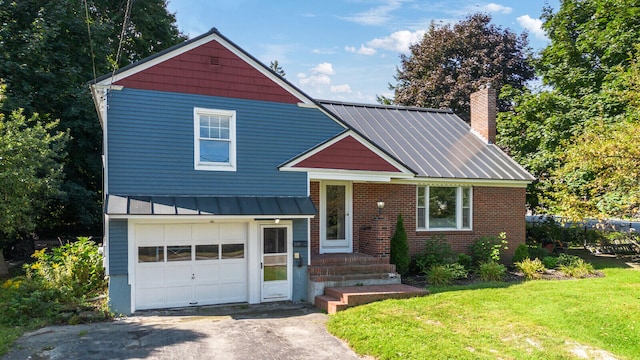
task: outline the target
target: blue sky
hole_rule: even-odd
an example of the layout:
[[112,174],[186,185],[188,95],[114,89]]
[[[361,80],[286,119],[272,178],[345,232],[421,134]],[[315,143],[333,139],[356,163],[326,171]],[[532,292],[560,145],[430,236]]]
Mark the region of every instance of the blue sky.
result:
[[528,32],[530,45],[536,53],[549,43],[540,28],[540,15],[545,4],[557,10],[560,0],[481,1],[465,0],[435,1],[423,0],[294,0],[276,1],[242,0],[169,0],[169,11],[176,14],[179,29],[190,37],[195,37],[215,27],[229,39],[267,65],[274,60],[278,61],[286,73],[286,78],[314,98],[364,103],[375,103],[376,95],[393,96],[387,85],[393,83],[401,52],[407,54],[409,45],[420,40],[432,21],[437,24],[454,23],[475,12],[490,13],[493,23],[517,33]]

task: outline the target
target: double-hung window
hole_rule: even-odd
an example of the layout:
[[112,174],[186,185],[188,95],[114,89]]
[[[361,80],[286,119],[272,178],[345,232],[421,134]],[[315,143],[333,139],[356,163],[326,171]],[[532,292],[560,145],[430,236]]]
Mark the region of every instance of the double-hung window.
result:
[[470,230],[472,226],[472,187],[422,186],[417,187],[417,228],[420,230]]
[[231,171],[236,171],[236,152],[235,125],[236,115],[235,111],[209,109],[201,108],[194,108],[194,165],[196,170]]

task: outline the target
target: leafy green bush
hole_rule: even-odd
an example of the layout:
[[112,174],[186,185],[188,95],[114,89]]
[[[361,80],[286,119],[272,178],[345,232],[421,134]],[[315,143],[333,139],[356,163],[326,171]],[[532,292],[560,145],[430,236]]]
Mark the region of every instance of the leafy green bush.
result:
[[58,300],[61,296],[60,290],[53,288],[44,288],[37,282],[27,278],[19,277],[5,281],[2,286],[3,290],[2,299],[0,303],[0,323],[12,326],[18,326],[25,325],[37,318],[51,319],[57,315],[62,307]]
[[97,245],[87,237],[80,237],[77,241],[54,249],[49,254],[44,249],[35,252],[32,256],[37,261],[29,265],[25,265],[27,276],[42,283],[45,287],[58,289],[62,294],[71,298],[90,298],[105,291],[107,285],[102,260],[102,255],[99,254]]
[[576,260],[572,261],[567,264],[563,263],[563,264],[558,265],[558,270],[564,273],[569,276],[576,278],[582,278],[595,273],[593,266],[589,263],[585,262],[583,259],[579,258]]
[[472,259],[475,264],[480,264],[484,262],[492,261],[496,262],[500,261],[501,252],[508,249],[507,244],[506,233],[502,232],[497,236],[485,236],[473,242],[469,247]]
[[454,279],[460,279],[467,278],[468,274],[468,272],[462,264],[457,263],[453,263],[451,264],[445,264],[444,266],[450,270]]
[[545,256],[542,260],[542,264],[548,269],[554,269],[557,267],[558,259],[557,257],[551,256]]
[[463,266],[464,268],[468,270],[471,269],[473,263],[472,260],[471,256],[464,254],[460,253],[462,254],[458,254],[458,258],[457,263]]
[[464,278],[468,277],[468,271],[461,264],[455,263],[450,264],[435,264],[426,272],[427,280],[431,285],[438,286],[447,286],[451,284],[453,280]]
[[87,238],[79,238],[77,242],[65,245],[48,253],[43,250],[34,252],[33,256],[36,260],[33,264],[25,265],[26,276],[12,279],[3,283],[0,295],[0,323],[11,325],[45,324],[63,321],[78,322],[80,317],[72,315],[79,309],[85,310],[90,309],[98,310],[103,318],[110,316],[107,308],[106,302],[87,304],[86,299],[104,294],[106,287],[106,282],[102,265],[102,257],[98,252],[98,246]]
[[403,275],[408,272],[411,259],[409,253],[407,234],[404,227],[402,215],[398,214],[395,232],[391,239],[390,258],[391,263],[396,265],[396,270],[399,274]]
[[512,261],[514,262],[512,263],[517,263],[529,258],[529,248],[527,244],[521,244],[516,248]]
[[435,264],[426,273],[428,283],[434,286],[447,286],[451,284],[454,279],[453,273],[449,268],[444,265],[439,265]]
[[515,264],[517,269],[521,271],[524,275],[526,280],[533,280],[541,278],[543,271],[544,273],[545,267],[541,260],[537,258],[533,260],[527,258]]
[[417,268],[420,272],[425,274],[430,270],[433,265],[441,265],[454,262],[454,254],[449,243],[446,240],[445,235],[436,235],[426,240],[424,253],[417,256],[415,260]]
[[582,261],[583,260],[579,257],[574,255],[570,255],[565,253],[558,255],[556,266],[571,266],[576,264],[580,261]]
[[548,250],[540,245],[542,244],[537,244],[537,245],[529,247],[529,258],[534,259],[536,258],[541,259],[548,256],[549,254]]
[[488,260],[490,261],[480,263],[479,267],[480,279],[484,281],[501,281],[503,277],[506,272],[506,267],[498,262],[493,260]]

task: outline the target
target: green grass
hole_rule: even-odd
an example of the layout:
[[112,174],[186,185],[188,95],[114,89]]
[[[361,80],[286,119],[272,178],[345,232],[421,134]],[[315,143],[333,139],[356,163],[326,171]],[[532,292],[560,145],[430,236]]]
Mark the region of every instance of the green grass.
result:
[[23,334],[25,330],[21,327],[11,327],[4,325],[0,325],[0,357],[7,353],[16,339],[18,339]]
[[332,316],[327,325],[331,333],[346,340],[355,351],[382,359],[423,359],[427,358],[466,359],[574,359],[578,357],[571,350],[581,346],[607,351],[620,359],[640,359],[640,288],[640,271],[618,266],[612,267],[606,261],[593,264],[605,272],[606,277],[563,281],[531,281],[519,284],[491,283],[436,289],[430,296],[405,300],[389,300],[349,309]]

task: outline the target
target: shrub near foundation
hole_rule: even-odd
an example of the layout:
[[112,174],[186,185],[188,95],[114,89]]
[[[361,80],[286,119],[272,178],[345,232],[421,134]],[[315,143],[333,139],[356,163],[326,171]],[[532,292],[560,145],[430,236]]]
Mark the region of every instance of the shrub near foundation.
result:
[[516,268],[522,272],[527,280],[531,280],[540,279],[545,269],[545,267],[540,259],[532,259],[534,260],[528,258],[516,263]]
[[106,281],[102,264],[102,257],[99,253],[97,245],[87,238],[79,238],[76,242],[59,247],[48,253],[44,250],[36,251],[33,256],[37,260],[33,263],[25,265],[26,275],[5,281],[0,290],[0,323],[13,326],[25,326],[30,327],[62,322],[75,323],[83,321],[78,314],[92,312],[91,320],[108,318],[110,315],[105,301],[89,302],[92,297],[100,299],[106,290]]
[[503,278],[507,270],[505,266],[493,260],[491,260],[486,262],[480,263],[479,268],[479,275],[481,280],[486,281],[502,281]]

